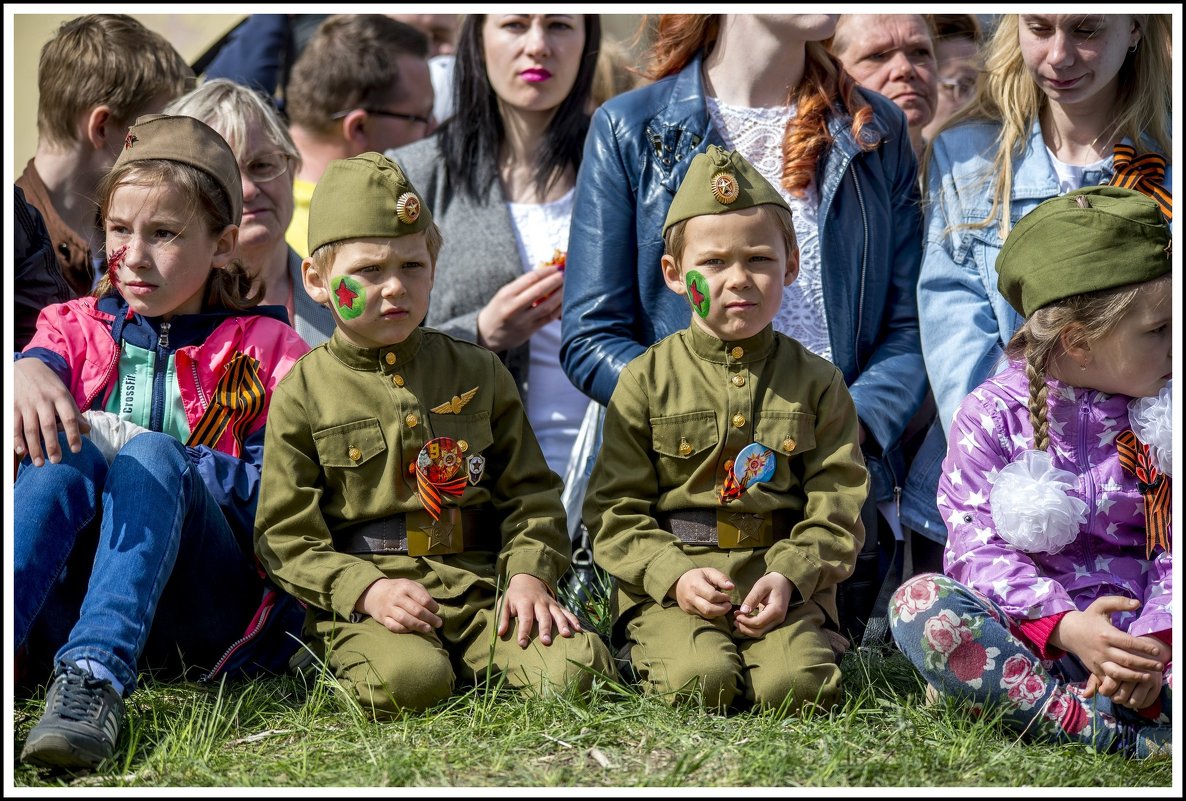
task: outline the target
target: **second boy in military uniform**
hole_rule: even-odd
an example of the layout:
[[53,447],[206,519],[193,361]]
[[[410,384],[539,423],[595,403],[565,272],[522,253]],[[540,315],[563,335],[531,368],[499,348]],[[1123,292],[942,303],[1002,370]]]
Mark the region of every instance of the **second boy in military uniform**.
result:
[[695,158],[674,199],[665,224],[664,278],[670,289],[687,296],[694,310],[692,325],[650,347],[624,369],[605,416],[602,447],[589,484],[583,513],[594,540],[594,560],[618,580],[616,636],[631,644],[631,659],[646,689],[679,698],[697,687],[711,709],[749,703],[792,711],[809,702],[829,707],[839,699],[840,674],[826,629],[837,626],[836,585],[850,575],[864,538],[859,514],[867,493],[867,473],[859,450],[857,413],[839,370],[770,326],[784,291],[798,273],[798,256],[789,209],[775,189],[740,155],[713,146]]
[[330,340],[304,357],[277,388],[271,406],[256,530],[256,550],[269,573],[282,587],[311,606],[306,630],[334,673],[374,712],[425,708],[451,695],[458,677],[471,682],[501,672],[512,686],[574,685],[587,690],[594,671],[611,671],[609,654],[599,637],[582,632],[576,618],[555,600],[554,589],[571,556],[558,477],[547,469],[512,378],[493,352],[419,326],[426,314],[441,235],[397,163],[374,152],[330,164],[312,198],[305,280],[309,295],[333,308],[338,326]]

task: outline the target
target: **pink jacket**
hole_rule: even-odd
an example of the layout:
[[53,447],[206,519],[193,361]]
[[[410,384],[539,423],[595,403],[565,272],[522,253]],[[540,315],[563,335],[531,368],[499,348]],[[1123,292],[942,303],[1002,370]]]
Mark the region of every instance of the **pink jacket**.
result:
[[[179,348],[175,355],[176,375],[183,404],[191,429],[195,427],[208,406],[215,387],[232,357],[241,351],[257,360],[265,391],[263,411],[244,434],[244,439],[264,425],[272,392],[276,384],[308,349],[307,344],[287,324],[266,315],[249,313],[226,317],[202,343]],[[96,308],[96,298],[90,296],[47,307],[40,314],[35,335],[24,350],[43,348],[61,356],[67,363],[69,375],[63,377],[80,409],[90,409],[96,398],[104,405],[115,387],[120,354],[119,344],[112,338],[113,315]],[[241,455],[229,425],[215,445],[215,449],[236,457]]]

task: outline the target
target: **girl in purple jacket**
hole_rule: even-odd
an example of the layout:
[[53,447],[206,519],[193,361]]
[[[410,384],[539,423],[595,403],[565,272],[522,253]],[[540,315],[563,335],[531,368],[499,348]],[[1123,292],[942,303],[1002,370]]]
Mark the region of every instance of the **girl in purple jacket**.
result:
[[1170,542],[1171,409],[1170,394],[1172,330],[1170,232],[1157,204],[1138,191],[1098,185],[1045,201],[1016,225],[996,261],[999,290],[1026,320],[1007,346],[1008,365],[966,397],[954,418],[937,501],[949,529],[942,575],[922,574],[903,584],[889,604],[894,641],[924,675],[932,693],[965,700],[977,716],[991,707],[1007,725],[1033,741],[1080,743],[1141,758],[1170,755],[1172,588]]

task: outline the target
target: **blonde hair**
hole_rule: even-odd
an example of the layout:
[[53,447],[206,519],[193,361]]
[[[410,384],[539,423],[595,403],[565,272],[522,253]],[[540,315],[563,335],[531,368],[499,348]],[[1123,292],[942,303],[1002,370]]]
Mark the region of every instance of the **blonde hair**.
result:
[[[353,240],[345,239],[324,244],[311,253],[309,257],[313,269],[323,278],[328,278],[332,269],[333,264],[342,246]],[[432,264],[435,267],[443,242],[442,232],[434,220],[424,230],[426,245]]]
[[[765,213],[769,219],[777,225],[782,235],[788,256],[797,249],[797,239],[794,228],[792,214],[789,210],[775,204],[766,203],[755,206]],[[664,237],[665,254],[671,256],[678,263],[681,259],[686,243],[686,224],[692,217],[675,223],[665,232]]]
[[[1033,127],[1050,101],[1034,80],[1025,64],[1019,44],[1019,14],[1002,15],[985,52],[985,69],[968,104],[950,117],[927,145],[923,159],[927,170],[931,169],[933,144],[939,133],[966,121],[990,121],[1000,125],[993,162],[983,175],[983,186],[992,185],[992,203],[987,217],[979,222],[965,223],[961,227],[984,228],[998,222],[1001,237],[1005,239],[1010,228],[1013,161],[1024,153]],[[1118,89],[1111,131],[1113,138],[1126,137],[1139,145],[1146,136],[1165,156],[1171,153],[1171,139],[1168,127],[1172,105],[1172,88],[1167,78],[1171,73],[1170,54],[1171,16],[1138,14],[1131,17],[1143,34],[1136,50],[1127,56],[1118,74]]]
[[1028,410],[1032,427],[1035,449],[1045,451],[1049,446],[1047,388],[1046,377],[1052,360],[1063,351],[1064,343],[1073,346],[1089,345],[1105,339],[1134,304],[1141,294],[1171,280],[1171,273],[1149,281],[1072,296],[1035,310],[1010,339],[1004,354],[1011,360],[1024,362],[1029,384]]
[[150,30],[131,16],[120,14],[96,14],[77,17],[63,23],[53,38],[42,47],[38,69],[38,103],[37,122],[39,135],[48,143],[61,146],[73,143],[78,139],[78,121],[82,113],[104,104],[110,109],[109,125],[120,133],[155,100],[162,97],[173,98],[184,92],[194,81],[193,71],[178,52],[164,37]]
[[[209,234],[216,236],[232,223],[230,201],[216,180],[204,171],[188,164],[161,159],[127,162],[107,173],[98,186],[100,217],[105,220],[109,211],[111,199],[118,188],[129,185],[153,187],[167,185],[181,192],[189,201],[188,219],[203,222]],[[264,295],[263,280],[256,281],[256,294],[251,294],[253,279],[240,260],[234,259],[223,268],[211,267],[203,308],[244,311],[258,305]],[[107,273],[100,281],[93,294],[96,298],[118,290]]]

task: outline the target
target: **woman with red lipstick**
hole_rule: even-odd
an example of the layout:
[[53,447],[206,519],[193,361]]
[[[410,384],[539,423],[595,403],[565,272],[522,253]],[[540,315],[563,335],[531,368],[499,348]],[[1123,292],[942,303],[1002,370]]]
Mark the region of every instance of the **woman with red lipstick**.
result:
[[444,243],[437,262],[438,274],[425,324],[498,352],[516,379],[534,430],[552,471],[563,475],[588,401],[568,380],[559,366],[560,313],[573,190],[589,119],[587,110],[601,37],[599,16],[574,14],[469,15],[463,20],[458,44],[454,89],[454,114],[428,139],[389,151],[421,191],[443,233]]
[[[1124,175],[1123,156],[1113,156],[1115,146],[1122,143],[1165,163],[1171,154],[1170,15],[1023,14],[1002,16],[986,51],[986,68],[973,99],[934,135],[924,156],[926,230],[918,296],[923,351],[944,434],[965,396],[1004,364],[1004,348],[1022,321],[997,288],[996,259],[1014,224],[1043,201],[1082,187],[1113,182]],[[940,477],[940,457],[906,490],[934,498]],[[1169,199],[1170,174],[1167,167],[1162,177],[1141,177],[1140,187]],[[935,509],[929,530],[946,533],[942,520]]]

